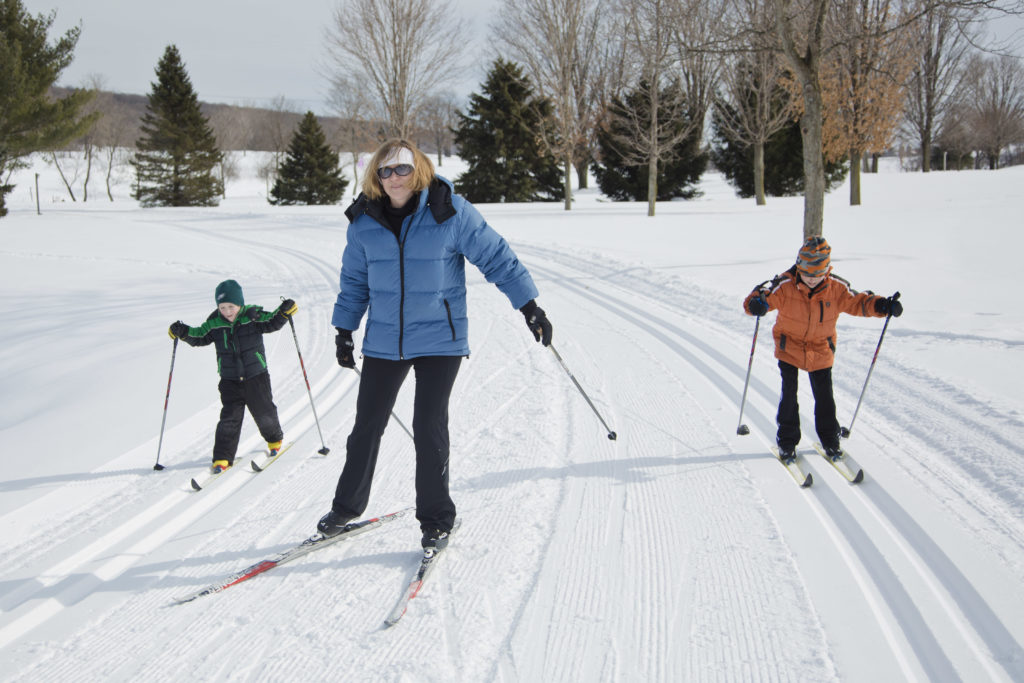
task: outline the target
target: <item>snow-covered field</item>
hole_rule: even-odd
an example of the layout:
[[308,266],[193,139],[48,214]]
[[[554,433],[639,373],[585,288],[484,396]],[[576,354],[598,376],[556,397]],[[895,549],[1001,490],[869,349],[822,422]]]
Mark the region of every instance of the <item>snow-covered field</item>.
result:
[[[864,176],[864,206],[848,207],[845,186],[827,198],[825,235],[832,243],[835,269],[860,289],[901,293],[907,313],[891,322],[847,447],[866,469],[865,483],[852,487],[809,448],[813,438],[809,385],[801,386],[807,464],[815,485],[801,490],[769,454],[779,382],[767,319],[761,326],[744,417],[751,435],[735,434],[754,323],[739,307],[749,288],[791,265],[801,240],[801,198],[771,199],[767,208],[736,198],[718,176],[708,175],[701,200],[661,204],[651,220],[642,204],[606,203],[595,190],[580,192],[571,213],[554,204],[480,206],[533,273],[555,332],[555,347],[619,439],[613,442],[553,355],[531,339],[519,312],[470,268],[471,357],[463,366],[452,401],[452,490],[464,525],[402,623],[388,630],[381,625],[417,565],[419,530],[410,519],[313,554],[221,593],[175,607],[171,601],[308,537],[330,504],[353,417],[356,375],[336,366],[330,317],[345,234],[342,207],[270,207],[255,177],[233,182],[220,208],[139,210],[122,184],[114,204],[94,185],[88,204],[66,202],[54,169],[41,164],[42,216],[36,216],[31,171],[19,174],[10,217],[0,220],[0,432],[5,449],[0,479],[0,679],[23,681],[327,680],[334,681],[764,681],[1024,680],[1024,398],[1024,305],[1014,277],[1024,245],[1024,170]],[[203,492],[192,493],[187,480],[207,466],[219,407],[212,349],[177,348],[159,473],[153,469],[171,359],[167,325],[179,318],[196,325],[212,310],[214,285],[230,276],[242,282],[248,302],[273,306],[285,295],[299,301],[296,329],[329,455],[324,456],[289,328],[266,339],[275,395],[292,449],[262,475],[237,466]],[[841,424],[849,424],[881,332],[882,320],[843,317],[834,377]],[[368,514],[388,513],[412,502],[413,442],[394,424],[386,435]],[[248,459],[262,444],[248,419],[239,453]],[[404,423],[411,421],[412,378],[395,408]],[[458,162],[446,159],[441,174],[456,175]]]

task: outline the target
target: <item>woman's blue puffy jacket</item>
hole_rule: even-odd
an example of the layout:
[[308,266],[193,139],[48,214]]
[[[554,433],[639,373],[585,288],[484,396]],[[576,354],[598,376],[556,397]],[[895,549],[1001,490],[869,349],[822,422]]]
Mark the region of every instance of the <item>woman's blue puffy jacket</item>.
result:
[[426,356],[464,356],[469,354],[465,270],[465,260],[473,264],[506,295],[515,309],[523,306],[539,294],[531,277],[504,239],[490,227],[472,204],[453,192],[450,182],[439,177],[418,196],[419,207],[403,221],[400,237],[387,228],[381,203],[361,195],[346,212],[349,222],[340,278],[340,290],[331,321],[336,328],[357,330],[364,314],[369,312],[361,351],[366,356],[395,360]]

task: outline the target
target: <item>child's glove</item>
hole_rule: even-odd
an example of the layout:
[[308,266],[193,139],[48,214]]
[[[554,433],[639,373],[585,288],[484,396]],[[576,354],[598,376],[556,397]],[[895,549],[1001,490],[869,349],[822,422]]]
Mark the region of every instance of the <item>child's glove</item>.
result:
[[337,328],[336,344],[337,348],[336,355],[338,363],[341,367],[354,369],[356,366],[354,359],[354,344],[351,331]]
[[552,326],[546,316],[544,311],[532,299],[525,305],[519,309],[523,314],[527,324],[537,341],[541,342],[543,346],[550,346],[552,339],[553,331]]
[[293,315],[297,312],[297,305],[295,301],[291,299],[284,299],[279,308],[280,312],[287,317],[291,317]]
[[759,295],[759,296],[752,299],[748,302],[748,310],[750,314],[758,317],[763,316],[769,311],[769,305],[763,297]]
[[189,332],[189,326],[179,320],[171,324],[168,331],[169,336],[173,339],[176,338],[185,338]]
[[900,317],[903,311],[903,307],[900,301],[887,298],[879,298],[875,300],[875,310],[878,314],[885,315],[891,315],[894,317]]

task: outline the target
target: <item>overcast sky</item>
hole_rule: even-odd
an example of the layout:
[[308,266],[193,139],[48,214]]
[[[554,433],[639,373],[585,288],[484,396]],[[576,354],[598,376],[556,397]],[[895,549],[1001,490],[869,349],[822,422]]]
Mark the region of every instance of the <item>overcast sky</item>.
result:
[[[283,96],[299,110],[311,109],[318,114],[330,113],[325,103],[327,86],[322,67],[327,56],[324,34],[332,19],[336,0],[159,0],[21,0],[28,12],[35,15],[57,11],[49,42],[75,25],[83,28],[71,65],[64,71],[57,84],[68,86],[84,86],[93,74],[102,77],[104,90],[147,95],[155,78],[155,68],[167,45],[177,45],[200,100],[266,106],[276,97]],[[485,46],[490,9],[501,0],[453,0],[453,4],[472,28],[473,45]],[[460,97],[468,96],[483,79],[487,58],[480,58],[457,90]]]
[[[73,62],[62,75],[57,84],[69,86],[85,86],[93,74],[102,78],[104,90],[147,95],[155,78],[155,68],[167,45],[174,43],[178,47],[200,100],[266,106],[276,97],[284,96],[295,110],[311,109],[318,114],[330,114],[326,103],[326,79],[322,74],[327,53],[324,36],[337,0],[159,0],[21,0],[31,14],[47,14],[56,9],[56,19],[50,34],[51,41],[74,25],[83,27]],[[441,38],[469,42],[478,54],[464,82],[455,89],[460,98],[478,90],[490,60],[486,47],[488,25],[502,0],[451,0],[471,28],[471,35]],[[1001,37],[1006,38],[1023,23],[1019,20],[1002,20]]]

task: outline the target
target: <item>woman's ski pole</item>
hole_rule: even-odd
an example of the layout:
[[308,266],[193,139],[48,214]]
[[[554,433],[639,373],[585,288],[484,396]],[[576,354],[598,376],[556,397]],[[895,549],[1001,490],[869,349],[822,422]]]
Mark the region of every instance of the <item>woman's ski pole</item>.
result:
[[[412,433],[404,424],[392,409],[391,415],[394,419],[412,440],[414,436]],[[358,376],[361,378],[361,373],[358,368],[353,368]]]
[[747,425],[742,423],[742,419],[753,360],[754,358],[760,320],[761,316],[756,317],[755,327],[749,361],[740,405],[739,420],[736,433],[739,435],[745,435],[749,434],[749,429]]
[[548,347],[554,355],[566,373],[575,385],[588,404],[600,421],[606,430],[608,439],[613,440],[617,440],[617,434],[611,430],[587,394],[566,365],[562,358],[558,353],[553,345],[549,345]]
[[328,454],[330,449],[325,445],[309,382],[298,341],[294,324],[291,316],[288,316],[288,320],[293,336],[300,364],[302,370],[310,401],[312,410],[322,444],[322,448],[318,450],[319,454],[324,455]]
[[886,317],[885,322],[868,371],[862,391],[859,398],[849,427],[841,427],[840,434],[844,439],[849,437],[858,412],[879,353],[880,348],[886,332],[887,327],[892,316],[892,304],[901,296],[897,290],[889,299],[889,312]]
[[165,397],[165,402],[158,443],[158,450],[156,458],[156,462],[153,469],[159,471],[164,469],[164,466],[159,463],[162,441],[165,426],[171,386],[171,382],[173,377],[173,369],[175,360],[178,341],[177,336],[173,340],[172,354],[167,389]]

